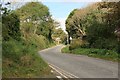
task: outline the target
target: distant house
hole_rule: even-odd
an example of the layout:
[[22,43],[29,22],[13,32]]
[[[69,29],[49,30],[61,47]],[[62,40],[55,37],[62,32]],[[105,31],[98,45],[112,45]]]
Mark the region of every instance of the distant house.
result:
[[61,40],[58,36],[55,40],[57,43],[58,44],[60,44]]

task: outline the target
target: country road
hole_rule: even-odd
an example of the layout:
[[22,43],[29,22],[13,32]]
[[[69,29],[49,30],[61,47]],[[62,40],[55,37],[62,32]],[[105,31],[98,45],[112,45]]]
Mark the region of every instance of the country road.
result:
[[61,69],[67,72],[76,76],[76,77],[83,78],[118,78],[118,64],[119,63],[110,61],[94,58],[81,55],[68,54],[62,53],[61,54],[61,49],[63,46],[64,45],[59,45],[45,50],[40,51],[39,53],[46,62],[56,66]]

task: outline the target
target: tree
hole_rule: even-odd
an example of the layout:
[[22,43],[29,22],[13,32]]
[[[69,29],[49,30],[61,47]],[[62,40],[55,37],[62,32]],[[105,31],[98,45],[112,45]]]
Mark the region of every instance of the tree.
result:
[[66,20],[65,24],[66,26],[66,30],[68,33],[68,42],[70,45],[70,38],[72,33],[70,32],[72,31],[71,28],[72,27],[71,22],[71,20],[72,16],[76,13],[74,12],[78,10],[76,9],[74,9],[69,15],[67,19]]
[[87,25],[85,24],[87,20],[86,17],[89,13],[97,8],[97,3],[96,3],[94,4],[93,4],[85,8],[81,9],[74,9],[69,15],[66,21],[66,30],[71,37],[74,38],[80,38],[81,36],[81,38],[85,36],[86,36],[86,29]]
[[114,49],[116,47],[117,41],[116,37],[114,32],[118,30],[120,25],[119,22],[120,24],[120,12],[119,10],[120,8],[119,4],[120,4],[119,2],[110,3],[112,2],[98,2],[100,3],[95,3],[90,5],[90,6],[80,9],[76,10],[75,13],[73,10],[72,14],[74,12],[74,14],[70,15],[71,16],[67,18],[66,23],[66,30],[70,35],[73,39],[78,38],[83,39],[86,35],[86,40],[88,41],[89,45],[89,47],[99,48],[110,49]]
[[61,43],[66,43],[67,39],[67,36],[65,32],[60,28],[56,29],[55,29],[53,34],[52,35],[53,40],[54,39],[59,38],[61,39]]
[[[102,3],[98,3],[98,7],[97,10],[95,10],[88,15],[87,14],[88,19],[90,16],[91,18],[87,20],[89,20],[88,23],[92,25],[89,25],[86,31],[87,33],[87,38],[90,45],[89,46],[97,48],[112,49],[114,49],[116,46],[117,41],[114,33],[115,29],[114,21],[110,21],[113,19],[110,20],[110,16],[109,17],[108,19],[108,15],[111,15],[110,14],[109,9],[111,9],[110,5],[109,7],[105,7],[107,6],[105,4],[103,8],[103,5],[104,3],[100,2]],[[111,5],[114,6],[114,4]],[[101,7],[102,5],[102,9]]]
[[[30,36],[30,34],[39,35],[37,36],[42,35],[44,36],[51,41],[52,38],[51,37],[53,30],[55,26],[54,25],[54,21],[51,17],[50,12],[49,14],[49,9],[44,5],[42,3],[36,2],[30,2],[18,9],[17,10],[16,12],[19,14],[21,23],[21,27],[23,35],[23,37],[27,36],[27,35]],[[28,26],[25,25],[29,24],[28,25]],[[28,30],[27,32],[25,31]],[[29,35],[28,34],[29,31]]]
[[12,11],[8,10],[6,7],[2,7],[1,9],[2,13],[2,32],[3,40],[9,40],[9,38],[12,38],[16,40],[20,40],[21,36],[20,29],[20,21],[18,15]]

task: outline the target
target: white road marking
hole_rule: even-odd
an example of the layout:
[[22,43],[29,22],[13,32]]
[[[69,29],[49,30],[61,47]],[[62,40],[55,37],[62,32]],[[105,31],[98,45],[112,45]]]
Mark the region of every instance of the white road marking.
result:
[[68,78],[56,69],[50,65],[49,66],[57,72],[62,76],[65,78]]
[[61,76],[56,76],[58,79],[63,80]]
[[51,73],[53,73],[53,70],[51,70]]
[[63,78],[60,76],[55,76],[58,78]]
[[[68,78],[80,78],[76,76],[64,70],[63,70],[60,68],[54,65],[49,63],[49,66],[55,70],[63,76],[63,77]],[[57,68],[57,69],[56,70],[56,68]],[[60,70],[57,70],[58,69]],[[65,75],[66,75],[66,76],[65,77]]]

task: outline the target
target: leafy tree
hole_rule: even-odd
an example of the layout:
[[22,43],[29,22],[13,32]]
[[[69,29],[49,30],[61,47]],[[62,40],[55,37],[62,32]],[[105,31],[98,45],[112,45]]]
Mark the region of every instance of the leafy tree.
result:
[[112,2],[98,2],[100,3],[95,3],[85,8],[76,10],[72,16],[72,18],[70,15],[70,19],[68,16],[68,19],[66,21],[66,30],[70,35],[73,39],[78,38],[83,39],[85,35],[86,37],[86,39],[89,43],[89,47],[99,48],[110,49],[114,49],[116,48],[117,40],[117,39],[114,32],[119,29],[120,13],[119,8],[120,8],[119,4],[120,4],[119,2],[110,3]]
[[[50,42],[52,40],[51,36],[53,32],[54,27],[55,29],[54,23],[54,21],[51,17],[50,12],[49,14],[49,9],[44,5],[42,3],[36,2],[30,2],[18,9],[17,10],[16,12],[19,14],[21,23],[21,27],[23,35],[23,37],[28,36],[28,33],[26,33],[29,32],[29,34],[42,35],[49,39]],[[29,24],[28,27],[25,25]],[[25,31],[27,30],[27,32]]]
[[67,39],[67,36],[65,32],[60,28],[56,29],[55,29],[53,34],[52,35],[53,40],[54,39],[59,38],[61,39],[61,43],[66,43]]
[[20,22],[19,18],[17,14],[9,10],[5,7],[3,7],[1,8],[2,14],[2,31],[3,35],[2,33],[3,39],[4,40],[9,40],[10,37],[16,40],[20,40],[21,36],[20,29]]
[[86,26],[87,28],[86,21],[87,21],[86,17],[89,13],[90,12],[96,9],[97,7],[97,3],[92,5],[91,5],[88,7],[81,9],[76,9],[71,12],[68,17],[66,21],[66,30],[71,37],[74,38],[80,38],[81,36],[81,38],[85,36],[86,36]]
[[78,10],[76,9],[74,9],[69,15],[67,19],[66,20],[65,24],[66,26],[66,30],[68,33],[68,43],[70,44],[71,30],[72,32],[71,27],[72,27],[71,24],[71,19],[75,12],[76,11]]

